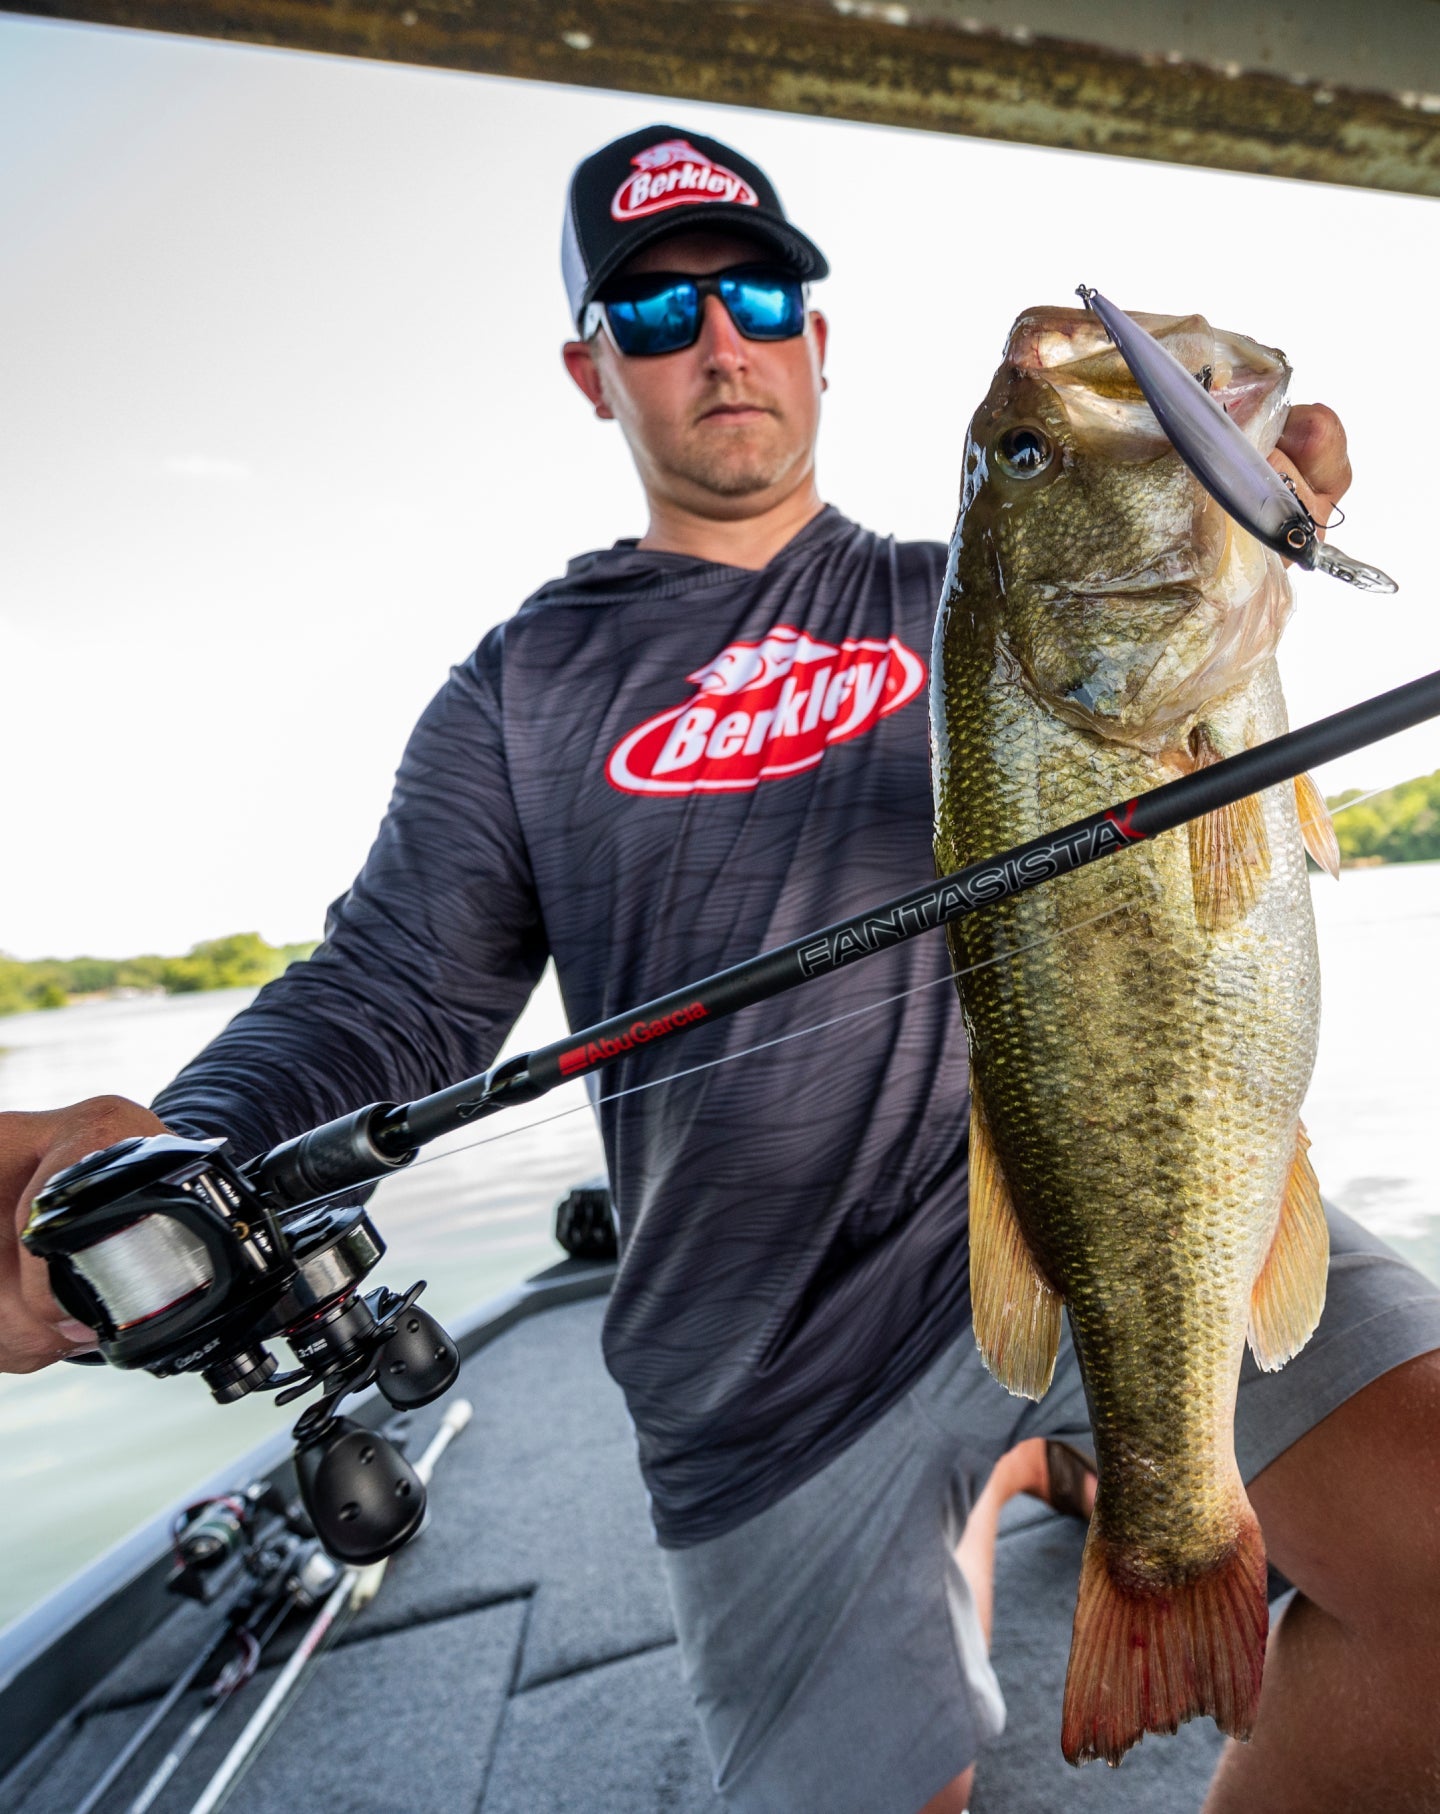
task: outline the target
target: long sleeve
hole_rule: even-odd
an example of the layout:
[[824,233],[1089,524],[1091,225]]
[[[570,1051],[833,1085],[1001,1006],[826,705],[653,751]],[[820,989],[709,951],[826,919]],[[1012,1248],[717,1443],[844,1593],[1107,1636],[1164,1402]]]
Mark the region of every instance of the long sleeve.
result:
[[468,662],[455,669],[418,724],[406,750],[386,817],[358,879],[328,914],[325,941],[312,958],[273,982],[155,1099],[154,1111],[180,1133],[229,1136],[242,1158],[373,1099],[406,1100],[485,1068],[499,1048],[542,972],[548,949],[506,765],[500,678],[503,631],[495,631]]

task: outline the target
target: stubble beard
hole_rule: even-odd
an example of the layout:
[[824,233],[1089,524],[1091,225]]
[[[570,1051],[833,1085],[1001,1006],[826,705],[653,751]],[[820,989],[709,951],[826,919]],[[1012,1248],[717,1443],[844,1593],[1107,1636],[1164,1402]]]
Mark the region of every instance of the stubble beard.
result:
[[687,481],[717,497],[732,499],[748,497],[775,487],[797,463],[797,450],[783,443],[777,432],[780,424],[770,421],[770,432],[760,444],[747,440],[738,446],[692,444],[676,449],[672,470]]

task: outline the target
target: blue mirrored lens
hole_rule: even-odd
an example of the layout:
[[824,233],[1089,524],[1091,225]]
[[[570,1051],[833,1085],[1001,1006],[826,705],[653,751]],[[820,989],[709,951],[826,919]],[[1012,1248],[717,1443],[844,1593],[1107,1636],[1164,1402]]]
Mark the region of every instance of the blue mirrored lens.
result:
[[778,340],[795,337],[804,330],[803,290],[800,281],[766,276],[721,276],[718,283],[719,294],[740,332],[749,338],[760,340]]
[[672,282],[652,295],[606,302],[606,313],[616,344],[622,353],[637,356],[654,355],[676,350],[692,344],[697,336],[699,311],[699,292],[692,282]]
[[717,293],[741,334],[754,340],[782,340],[798,336],[805,329],[804,289],[800,280],[773,271],[735,269],[714,277],[660,279],[657,287],[647,293],[605,300],[604,306],[614,340],[621,352],[631,356],[659,355],[691,346],[698,337],[702,297]]

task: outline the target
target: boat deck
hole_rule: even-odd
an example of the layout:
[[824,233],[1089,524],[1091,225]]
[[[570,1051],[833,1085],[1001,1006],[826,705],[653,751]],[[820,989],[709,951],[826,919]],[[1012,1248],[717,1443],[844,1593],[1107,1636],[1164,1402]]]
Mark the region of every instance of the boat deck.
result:
[[[227,1805],[242,1814],[400,1814],[709,1814],[720,1807],[685,1690],[623,1401],[600,1362],[601,1299],[554,1307],[518,1323],[467,1359],[458,1390],[474,1402],[475,1418],[442,1459],[431,1490],[432,1518],[422,1535],[395,1559],[376,1599],[329,1653]],[[1057,1742],[1082,1528],[1025,1499],[1012,1506],[999,1545],[994,1660],[1010,1706],[1007,1733],[981,1763],[972,1814],[1195,1814],[1221,1743],[1210,1721],[1194,1722],[1173,1739],[1149,1738],[1118,1770],[1067,1768]],[[217,1615],[183,1604],[112,1670],[83,1708],[25,1760],[0,1789],[6,1814],[68,1814],[212,1627]],[[156,1804],[157,1814],[186,1810],[260,1699],[254,1683],[226,1709]],[[159,1756],[153,1743],[111,1792],[106,1809],[125,1809]],[[416,1416],[415,1456],[442,1414],[435,1405]]]

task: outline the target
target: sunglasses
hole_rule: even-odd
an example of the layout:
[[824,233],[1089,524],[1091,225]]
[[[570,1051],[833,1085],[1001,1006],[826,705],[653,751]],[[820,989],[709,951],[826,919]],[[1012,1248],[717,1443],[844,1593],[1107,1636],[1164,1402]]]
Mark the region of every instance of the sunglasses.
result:
[[740,334],[755,341],[782,341],[800,336],[805,326],[805,287],[801,279],[769,266],[738,266],[707,276],[658,273],[620,280],[608,286],[606,296],[587,305],[581,324],[581,337],[589,340],[598,329],[603,315],[618,349],[627,356],[646,357],[670,353],[692,346],[699,336],[706,297],[717,295]]

